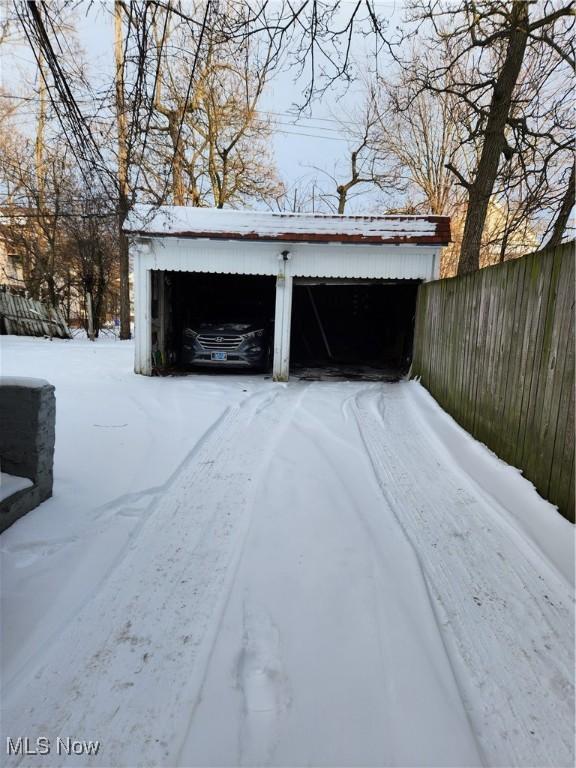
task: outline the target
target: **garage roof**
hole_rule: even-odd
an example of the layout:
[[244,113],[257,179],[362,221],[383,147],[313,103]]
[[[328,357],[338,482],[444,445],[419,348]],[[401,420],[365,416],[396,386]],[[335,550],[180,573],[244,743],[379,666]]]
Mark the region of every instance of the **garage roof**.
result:
[[124,231],[130,234],[151,237],[169,237],[250,240],[272,240],[294,242],[441,245],[446,245],[450,240],[450,218],[446,216],[411,216],[405,215],[359,216],[262,212],[258,211],[202,208],[186,206],[164,206],[156,208],[145,205],[136,205],[124,224]]

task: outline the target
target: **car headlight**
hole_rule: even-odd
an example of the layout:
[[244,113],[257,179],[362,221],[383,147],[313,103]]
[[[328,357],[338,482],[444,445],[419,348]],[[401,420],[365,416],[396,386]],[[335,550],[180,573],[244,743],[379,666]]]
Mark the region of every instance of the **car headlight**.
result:
[[195,339],[198,335],[198,334],[199,333],[194,330],[186,328],[183,333],[184,337],[189,338]]
[[263,336],[264,332],[264,329],[259,329],[252,332],[243,335],[244,339],[248,340]]

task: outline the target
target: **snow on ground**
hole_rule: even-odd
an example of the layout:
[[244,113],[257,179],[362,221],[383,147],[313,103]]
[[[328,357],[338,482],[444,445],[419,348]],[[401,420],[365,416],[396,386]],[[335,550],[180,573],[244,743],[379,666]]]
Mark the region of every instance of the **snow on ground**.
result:
[[244,389],[254,389],[266,382],[199,377],[203,381],[184,378],[166,380],[136,376],[132,373],[133,344],[111,340],[92,343],[86,340],[43,340],[20,337],[0,337],[0,366],[2,375],[41,376],[56,386],[57,415],[54,496],[21,520],[3,535],[2,573],[3,595],[10,619],[3,622],[2,648],[6,681],[18,667],[82,605],[116,563],[164,487],[177,472],[198,440],[230,406],[245,396]]
[[13,495],[18,492],[27,488],[32,487],[33,483],[30,479],[18,476],[14,476],[4,472],[0,472],[0,501],[1,501]]
[[57,436],[54,497],[2,534],[3,734],[101,740],[97,756],[11,759],[17,765],[167,765],[562,766],[573,764],[573,527],[539,497],[527,481],[461,430],[418,384],[304,383],[275,384],[256,375],[143,378],[131,373],[133,345],[125,342],[52,341],[4,337],[1,341],[3,374],[46,378],[57,387]]

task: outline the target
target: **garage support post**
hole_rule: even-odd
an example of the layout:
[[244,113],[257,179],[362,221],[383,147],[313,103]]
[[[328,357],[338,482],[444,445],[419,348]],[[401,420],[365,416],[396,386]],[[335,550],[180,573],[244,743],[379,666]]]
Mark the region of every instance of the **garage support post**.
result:
[[160,365],[165,366],[167,362],[166,351],[166,296],[165,273],[162,269],[158,274],[158,279],[159,283],[158,288],[158,349],[160,353]]
[[274,381],[288,381],[289,375],[291,320],[293,280],[292,276],[286,273],[286,261],[283,261],[281,272],[277,275],[274,338],[274,348],[273,377]]
[[151,271],[140,265],[138,255],[134,259],[134,282],[137,299],[135,303],[135,372],[145,375],[151,375],[152,371],[151,326],[151,302],[152,298],[151,285]]

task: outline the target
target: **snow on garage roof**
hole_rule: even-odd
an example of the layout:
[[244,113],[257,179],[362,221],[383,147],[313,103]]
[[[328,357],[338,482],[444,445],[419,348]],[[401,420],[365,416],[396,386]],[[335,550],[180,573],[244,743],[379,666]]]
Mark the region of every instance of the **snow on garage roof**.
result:
[[412,216],[404,215],[358,216],[315,214],[279,213],[241,210],[202,208],[182,206],[164,206],[157,208],[145,205],[136,205],[124,224],[124,231],[129,234],[151,237],[178,237],[243,240],[277,240],[291,242],[327,242],[381,244],[445,245],[450,241],[450,218],[446,216]]

